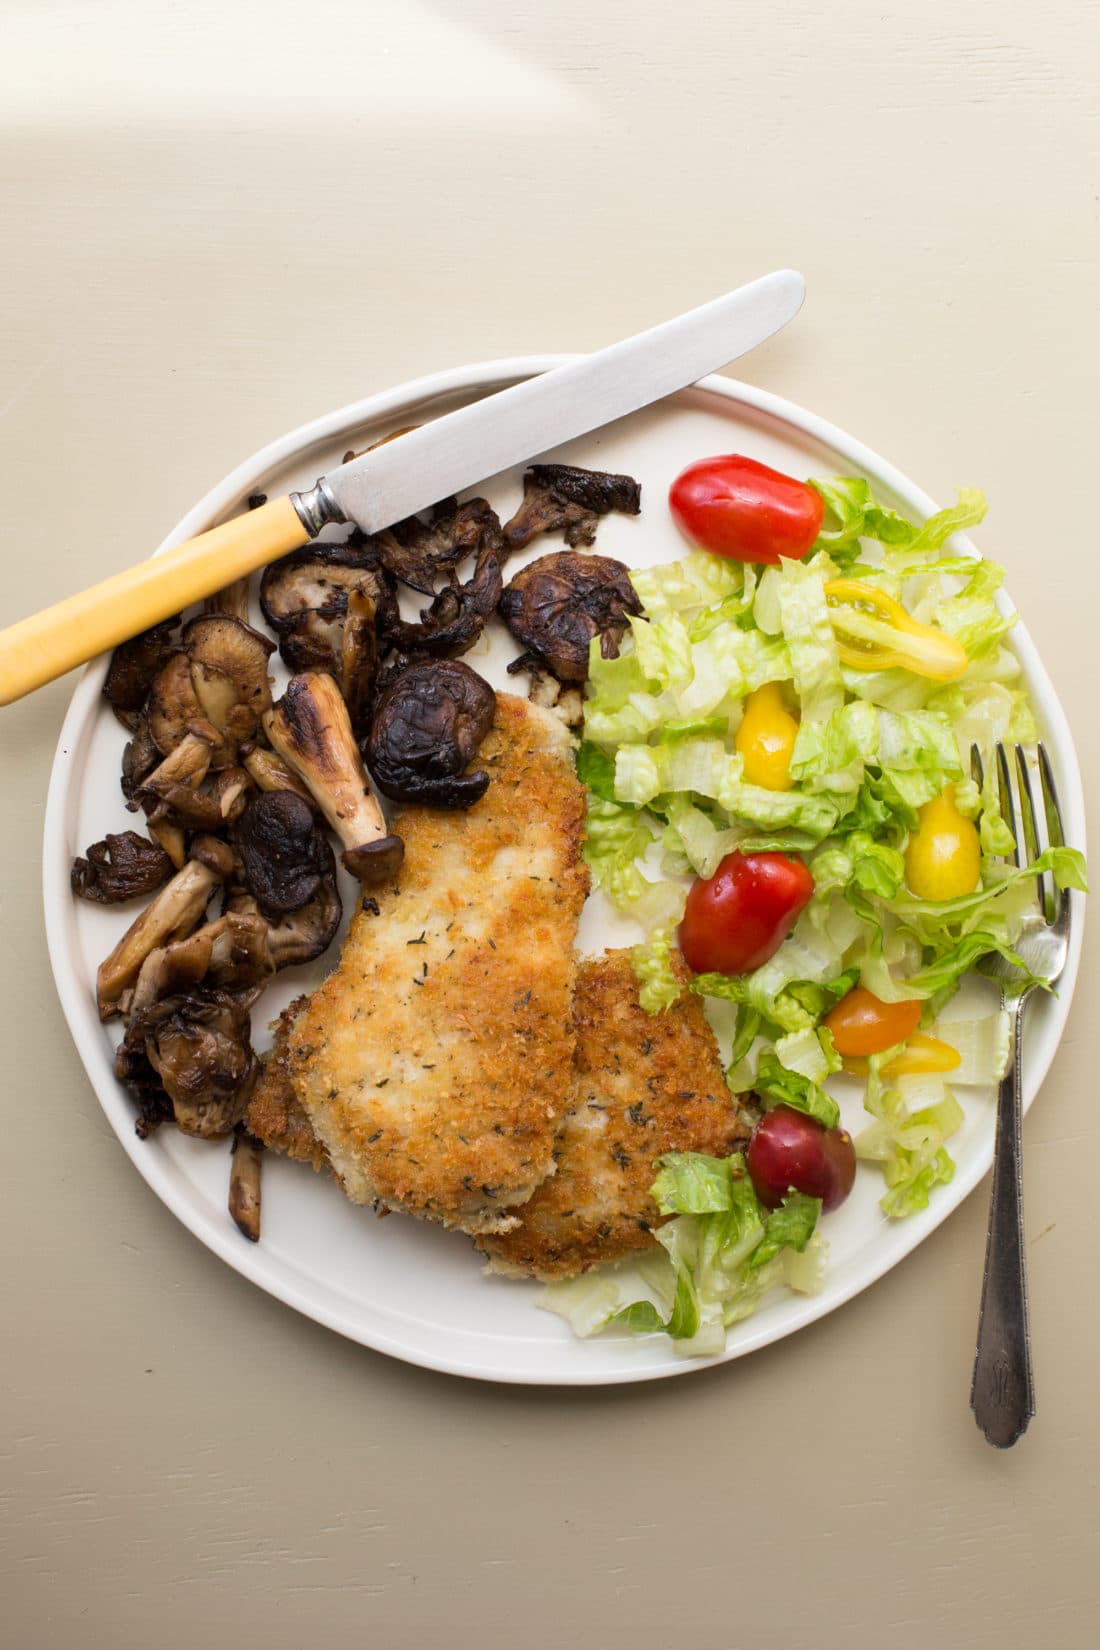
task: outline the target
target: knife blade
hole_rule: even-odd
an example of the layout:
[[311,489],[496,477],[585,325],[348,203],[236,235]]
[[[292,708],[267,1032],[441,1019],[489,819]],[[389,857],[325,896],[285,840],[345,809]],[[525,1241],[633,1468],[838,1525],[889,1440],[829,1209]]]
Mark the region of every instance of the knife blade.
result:
[[793,271],[778,271],[633,337],[474,402],[373,451],[322,478],[320,508],[339,512],[325,519],[354,521],[367,533],[376,532],[517,463],[530,461],[569,439],[605,425],[690,384],[753,348],[793,318],[804,300],[805,282]]
[[716,370],[770,337],[798,313],[806,291],[801,275],[781,269],[650,330],[515,385],[438,418],[331,471],[311,489],[271,501],[0,631],[0,706],[9,703],[306,542],[332,522],[352,521],[369,535],[505,469],[650,404]]

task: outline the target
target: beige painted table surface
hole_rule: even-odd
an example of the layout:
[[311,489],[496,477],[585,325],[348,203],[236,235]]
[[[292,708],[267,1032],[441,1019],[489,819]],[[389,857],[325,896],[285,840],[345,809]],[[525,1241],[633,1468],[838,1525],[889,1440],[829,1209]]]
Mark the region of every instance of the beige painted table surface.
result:
[[[311,415],[439,366],[515,353],[595,347],[782,263],[805,271],[810,296],[800,321],[747,362],[743,375],[835,419],[946,501],[957,482],[983,484],[992,506],[977,541],[999,557],[1069,713],[1094,804],[1097,800],[1097,293],[1100,288],[1100,20],[1094,0],[933,0],[921,7],[820,0],[662,5],[649,0],[312,0],[312,4],[6,0],[2,110],[4,622],[139,558],[236,460]],[[226,1640],[245,1650],[729,1647],[1067,1647],[1092,1643],[1100,1597],[1097,1397],[1100,1041],[1095,921],[1064,1045],[1024,1132],[1039,1415],[1015,1452],[991,1451],[966,1406],[986,1217],[986,1185],[896,1272],[816,1327],[730,1367],[648,1387],[571,1392],[496,1388],[423,1373],[348,1344],[264,1296],[199,1246],[149,1192],[117,1146],[78,1063],[56,1000],[43,939],[38,870],[46,777],[71,680],[0,714],[4,1053],[1,1641],[14,1650],[178,1650]]]

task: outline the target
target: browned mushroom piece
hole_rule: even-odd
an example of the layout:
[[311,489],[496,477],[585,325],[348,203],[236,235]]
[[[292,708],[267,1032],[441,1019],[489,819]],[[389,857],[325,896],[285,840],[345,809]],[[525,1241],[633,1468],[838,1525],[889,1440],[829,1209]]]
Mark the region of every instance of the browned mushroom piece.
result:
[[207,784],[198,788],[185,783],[158,781],[154,775],[135,792],[134,803],[141,803],[151,825],[166,822],[184,829],[217,833],[240,817],[253,788],[249,775],[242,767],[222,768]]
[[261,1226],[261,1176],[263,1143],[250,1133],[242,1121],[235,1126],[231,1148],[231,1162],[228,1201],[228,1212],[243,1235],[254,1243],[259,1241]]
[[[249,1006],[223,991],[204,989],[160,1000],[132,1018],[116,1056],[115,1072],[137,1100],[140,1110],[137,1132],[145,1137],[159,1122],[172,1116],[181,1132],[205,1139],[227,1134],[244,1116],[258,1065],[250,1041]],[[158,1100],[157,1083],[168,1101]]]
[[499,533],[484,538],[472,576],[465,584],[443,586],[429,606],[421,611],[419,624],[398,620],[388,622],[383,628],[385,639],[399,651],[439,658],[453,658],[467,651],[478,640],[488,619],[500,600],[503,587]]
[[148,774],[154,770],[161,761],[161,754],[150,733],[146,712],[139,712],[133,716],[132,736],[124,748],[122,759],[121,788],[128,801],[132,798],[134,792]]
[[372,595],[361,586],[349,592],[347,612],[343,627],[339,668],[336,674],[348,710],[353,730],[358,737],[368,725],[379,662],[377,619],[377,605]]
[[308,789],[288,765],[274,752],[264,746],[247,743],[239,752],[242,765],[258,789],[263,792],[276,793],[290,791],[302,798],[311,809],[319,813],[317,805]]
[[327,866],[315,893],[307,903],[277,920],[265,918],[252,895],[238,892],[231,897],[229,915],[241,923],[261,924],[264,930],[263,943],[273,972],[308,962],[325,952],[338,930],[342,913],[342,903],[336,886],[335,863],[331,849],[326,841]]
[[208,922],[189,935],[152,950],[144,960],[127,1003],[127,1012],[133,1016],[142,1014],[156,1002],[202,987],[221,989],[252,1002],[275,972],[265,921],[254,910],[248,913],[229,912]]
[[90,846],[85,857],[75,858],[71,872],[71,885],[74,893],[85,900],[110,905],[154,893],[172,875],[172,861],[162,847],[133,831],[117,834],[108,833],[104,839]]
[[491,686],[461,661],[445,660],[412,666],[399,676],[379,698],[365,752],[370,773],[385,796],[450,809],[469,807],[482,797],[490,782],[487,771],[465,772],[491,725],[497,699]]
[[120,721],[132,731],[134,727],[134,719],[144,705],[155,677],[179,644],[176,634],[181,619],[177,615],[156,625],[119,645],[112,655],[102,691]]
[[[617,657],[619,643],[630,617],[643,611],[622,563],[610,558],[562,551],[540,557],[516,574],[502,596],[498,610],[514,636],[535,659],[563,683],[581,683],[588,675],[589,642],[598,635],[603,658]],[[508,668],[512,671],[529,667],[529,661],[521,658]]]
[[375,545],[358,534],[340,544],[310,544],[267,566],[260,586],[260,602],[266,621],[279,636],[281,654],[292,671],[321,670],[340,676],[344,650],[343,637],[352,592],[370,597],[379,615],[397,614],[393,581],[380,563]]
[[161,755],[169,756],[200,723],[212,726],[219,738],[211,753],[210,765],[214,770],[235,764],[239,744],[253,734],[272,702],[266,664],[275,644],[242,622],[224,614],[198,616],[185,627],[181,640],[184,651],[174,656],[153,680],[148,705],[149,732]]
[[171,824],[166,820],[149,820],[148,825],[149,835],[165,852],[176,870],[182,869],[187,860],[187,835],[181,826]]
[[536,464],[529,467],[524,477],[524,498],[518,510],[502,529],[507,553],[522,548],[540,533],[565,529],[565,542],[571,548],[594,544],[598,518],[612,511],[635,515],[640,512],[640,484],[628,476],[558,464]]
[[310,806],[293,791],[280,791],[252,797],[236,827],[235,842],[245,883],[265,917],[277,919],[301,909],[316,897],[323,878],[334,873],[332,851],[318,826]]
[[389,833],[378,802],[371,790],[353,734],[347,708],[335,682],[329,675],[309,672],[292,677],[284,695],[264,720],[265,732],[276,751],[305,782],[343,846],[342,860],[347,869],[365,883],[379,883],[393,879],[404,855],[402,839]]
[[326,949],[336,934],[342,912],[333,853],[308,804],[291,792],[281,792],[253,798],[235,834],[238,859],[233,872],[244,880],[229,887],[223,913],[187,935],[152,949],[145,958],[129,998],[128,1010],[140,1014],[157,1001],[200,987],[221,989],[239,996],[254,997],[277,970],[314,959]]
[[205,835],[195,839],[188,862],[161,890],[155,899],[127,930],[97,971],[97,1000],[101,1019],[108,1020],[126,1009],[129,995],[150,952],[191,933],[199,926],[215,889],[235,870],[235,856],[225,844]]
[[373,541],[382,564],[403,583],[426,594],[434,595],[441,577],[449,577],[464,559],[478,555],[487,544],[499,556],[501,548],[501,529],[499,519],[485,498],[478,497],[459,504],[453,497],[435,505],[427,522],[413,516],[376,535]]
[[169,825],[182,829],[218,832],[241,815],[253,783],[243,767],[224,767],[207,780],[214,756],[223,743],[217,728],[205,721],[196,721],[176,748],[132,790],[128,806],[134,812],[140,805],[151,825]]
[[250,616],[249,605],[249,577],[242,577],[205,599],[203,603],[203,613],[209,615],[219,614],[233,617],[243,624],[248,625]]

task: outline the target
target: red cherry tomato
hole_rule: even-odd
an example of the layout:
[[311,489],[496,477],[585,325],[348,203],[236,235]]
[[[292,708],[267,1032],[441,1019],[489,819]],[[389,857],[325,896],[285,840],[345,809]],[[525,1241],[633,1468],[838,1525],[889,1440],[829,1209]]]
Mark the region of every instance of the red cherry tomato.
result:
[[672,484],[669,496],[670,510],[679,528],[692,543],[718,555],[745,562],[776,565],[782,557],[801,559],[808,553],[820,531],[824,515],[824,500],[811,486],[749,458],[735,454],[703,459],[687,467]]
[[790,1107],[780,1106],[765,1114],[755,1130],[746,1155],[746,1163],[758,1198],[768,1208],[776,1208],[790,1189],[822,1199],[824,1213],[835,1208],[846,1199],[855,1180],[856,1160],[851,1136],[842,1128],[826,1129],[820,1122]]
[[867,1056],[882,1052],[906,1040],[916,1030],[924,1004],[919,1000],[905,1000],[887,1004],[860,985],[847,993],[826,1015],[823,1023],[831,1033],[836,1052],[842,1056]]
[[736,850],[724,858],[711,878],[697,880],[689,891],[679,932],[680,949],[689,967],[696,973],[715,972],[731,975],[749,972],[773,956],[814,892],[813,877],[803,862],[774,851],[746,854]]

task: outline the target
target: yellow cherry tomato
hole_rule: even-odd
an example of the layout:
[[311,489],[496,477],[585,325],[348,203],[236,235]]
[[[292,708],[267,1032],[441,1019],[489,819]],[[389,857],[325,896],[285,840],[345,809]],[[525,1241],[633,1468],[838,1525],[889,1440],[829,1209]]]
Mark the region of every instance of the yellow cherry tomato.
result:
[[852,578],[826,582],[824,589],[841,661],[851,668],[870,670],[904,668],[917,675],[936,680],[952,680],[964,675],[968,667],[968,657],[961,643],[944,632],[914,620],[899,603],[878,588]]
[[948,785],[940,795],[919,809],[917,829],[910,837],[905,854],[906,880],[911,891],[920,898],[936,901],[953,899],[973,892],[978,886],[980,871],[980,840],[976,825],[960,813],[955,803],[954,788]]
[[743,716],[735,738],[735,748],[743,757],[745,781],[771,791],[791,790],[790,762],[799,727],[798,720],[786,709],[778,682],[768,682],[753,691],[746,701]]
[[[953,1046],[928,1034],[916,1031],[896,1057],[881,1069],[881,1075],[889,1080],[902,1076],[946,1072],[956,1069],[961,1063],[961,1056]],[[866,1058],[844,1058],[843,1069],[851,1075],[866,1077],[870,1071]]]

